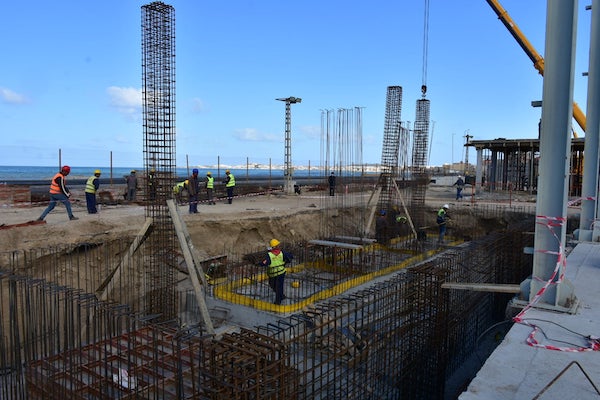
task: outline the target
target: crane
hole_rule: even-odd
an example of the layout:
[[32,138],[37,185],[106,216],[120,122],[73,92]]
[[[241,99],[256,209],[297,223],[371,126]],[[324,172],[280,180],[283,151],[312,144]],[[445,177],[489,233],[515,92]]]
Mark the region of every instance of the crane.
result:
[[[536,50],[509,15],[505,9],[501,6],[498,0],[486,0],[487,2],[497,15],[500,20],[505,26],[533,63],[535,69],[543,76],[544,74],[544,59]],[[573,102],[573,117],[584,132],[586,131],[586,117],[585,115],[576,102]],[[578,136],[573,129],[573,135],[576,139]]]

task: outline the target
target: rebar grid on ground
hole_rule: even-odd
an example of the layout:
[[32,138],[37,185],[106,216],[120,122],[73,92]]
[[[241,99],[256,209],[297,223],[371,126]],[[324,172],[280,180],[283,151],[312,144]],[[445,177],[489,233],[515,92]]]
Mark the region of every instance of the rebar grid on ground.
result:
[[[165,326],[147,326],[133,315],[128,307],[99,302],[87,293],[7,272],[0,275],[0,294],[3,298],[0,351],[3,375],[0,390],[9,399],[32,398],[43,391],[45,398],[149,398],[231,398],[240,399],[295,398],[300,399],[443,398],[446,380],[476,348],[479,335],[495,322],[493,311],[499,309],[498,297],[477,292],[457,292],[440,289],[444,281],[494,282],[508,276],[525,276],[530,265],[530,256],[514,251],[514,247],[530,245],[531,235],[509,231],[490,235],[484,239],[449,251],[365,288],[314,305],[271,324],[208,340],[199,325],[182,335]],[[505,253],[510,255],[511,265],[507,265]]]

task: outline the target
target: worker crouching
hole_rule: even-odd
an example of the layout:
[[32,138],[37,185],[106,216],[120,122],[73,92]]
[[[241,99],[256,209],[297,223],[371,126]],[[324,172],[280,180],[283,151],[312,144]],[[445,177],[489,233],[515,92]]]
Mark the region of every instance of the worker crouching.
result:
[[269,244],[267,256],[260,264],[267,268],[267,273],[269,285],[275,293],[275,304],[280,305],[286,297],[284,294],[284,286],[286,271],[285,267],[286,263],[292,263],[293,255],[280,249],[280,242],[276,239],[272,239]]

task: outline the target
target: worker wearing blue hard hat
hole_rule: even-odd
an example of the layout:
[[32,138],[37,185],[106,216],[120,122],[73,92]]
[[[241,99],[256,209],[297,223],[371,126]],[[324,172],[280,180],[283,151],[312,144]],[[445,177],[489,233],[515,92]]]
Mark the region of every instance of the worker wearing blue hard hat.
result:
[[197,206],[198,206],[199,190],[199,186],[198,169],[194,168],[192,171],[192,174],[188,180],[189,182],[187,187],[189,198],[189,213],[192,214],[198,213]]

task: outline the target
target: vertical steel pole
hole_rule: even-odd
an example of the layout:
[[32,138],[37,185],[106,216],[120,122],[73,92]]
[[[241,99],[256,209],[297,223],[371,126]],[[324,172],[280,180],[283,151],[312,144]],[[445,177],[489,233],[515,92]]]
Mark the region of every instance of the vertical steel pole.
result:
[[[548,0],[547,7],[545,59],[545,74],[543,84],[542,119],[540,145],[540,159],[536,215],[538,219],[536,223],[533,266],[533,274],[530,285],[529,297],[530,301],[539,295],[538,305],[548,307],[554,310],[567,311],[573,304],[575,300],[572,288],[566,280],[558,282],[564,272],[567,204],[568,175],[569,167],[570,141],[572,122],[576,27],[577,21],[577,1]],[[542,291],[548,281],[553,282]]]

